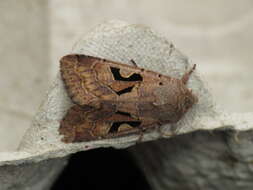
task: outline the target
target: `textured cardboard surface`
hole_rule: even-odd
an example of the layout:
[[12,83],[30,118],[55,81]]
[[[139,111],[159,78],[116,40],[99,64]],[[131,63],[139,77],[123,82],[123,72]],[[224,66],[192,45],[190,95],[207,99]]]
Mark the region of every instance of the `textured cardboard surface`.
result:
[[[192,64],[188,59],[176,49],[167,39],[156,33],[146,26],[129,24],[119,21],[110,21],[102,24],[93,29],[90,33],[82,37],[74,47],[72,52],[96,56],[129,64],[132,58],[139,66],[176,77],[180,77]],[[42,161],[51,158],[63,157],[75,152],[100,147],[106,147],[111,146],[117,148],[124,148],[135,144],[138,138],[138,134],[126,137],[81,143],[65,144],[60,141],[61,137],[58,132],[59,122],[71,105],[72,104],[66,94],[63,84],[59,75],[57,75],[56,79],[48,92],[47,96],[41,106],[33,121],[31,126],[22,140],[18,152],[10,152],[0,153],[0,165],[16,165],[24,163],[30,163],[33,169],[32,161],[36,167],[36,162]],[[218,109],[213,101],[212,97],[198,73],[198,69],[191,77],[188,85],[199,98],[199,103],[192,108],[176,125],[164,125],[162,130],[167,137],[172,131],[178,134],[185,133],[200,129],[204,130],[217,128],[227,126],[241,130],[246,130],[251,128],[252,119],[251,114],[247,115],[241,115],[235,114],[232,118]],[[159,134],[155,131],[144,136],[144,140],[154,140],[158,138]],[[25,180],[26,170],[21,170],[23,173]],[[45,173],[41,172],[41,178]],[[15,172],[15,169],[8,173]],[[55,167],[59,167],[56,163]],[[45,168],[44,172],[48,172]]]
[[[129,59],[134,59],[136,63],[142,67],[146,68],[176,77],[180,77],[189,66],[188,59],[177,50],[164,38],[157,34],[147,27],[139,25],[130,25],[120,21],[111,21],[100,25],[82,38],[74,47],[73,52],[78,53],[84,53],[90,55],[97,56],[125,63],[129,63]],[[91,142],[83,143],[65,144],[60,141],[61,137],[58,133],[59,122],[71,104],[71,103],[66,93],[62,82],[58,74],[56,79],[48,93],[47,97],[40,107],[39,111],[36,115],[31,126],[24,137],[20,145],[19,150],[24,152],[23,159],[27,158],[36,161],[45,159],[48,157],[56,157],[65,155],[82,150],[94,148],[102,146],[104,147],[111,146],[118,148],[122,148],[134,144],[138,136],[133,134],[133,136],[114,139],[109,139]],[[163,130],[166,134],[170,134],[172,130],[179,134],[188,132],[199,129],[212,129],[232,125],[239,130],[246,130],[252,127],[249,123],[251,114],[242,116],[235,114],[233,119],[229,117],[224,113],[219,111],[213,102],[212,97],[198,75],[198,68],[190,80],[188,86],[196,93],[199,98],[199,103],[188,112],[183,119],[173,126],[169,125],[163,126]],[[156,139],[159,135],[155,132],[145,136],[145,140]],[[5,153],[5,156],[0,156],[3,165],[8,160],[7,155],[13,153]],[[23,155],[19,152],[19,159]],[[16,157],[11,158],[16,160]],[[237,124],[244,124],[238,126]]]
[[[49,93],[49,98],[45,100],[34,122],[20,147],[20,151],[13,152],[17,147],[35,112],[48,84],[49,76],[48,72],[51,71],[51,78],[55,78],[58,68],[58,60],[62,55],[69,53],[69,49],[82,33],[86,33],[93,26],[105,19],[112,19],[117,18],[129,21],[131,23],[143,23],[154,28],[173,41],[177,48],[183,51],[198,65],[197,74],[206,80],[211,88],[215,99],[221,107],[234,112],[244,112],[251,111],[253,107],[252,100],[252,74],[248,71],[252,70],[252,24],[253,20],[252,11],[252,0],[247,0],[240,2],[235,0],[231,1],[219,0],[201,2],[194,0],[185,1],[181,0],[160,0],[147,3],[143,0],[137,2],[133,1],[118,1],[112,0],[104,2],[99,0],[87,1],[76,0],[72,2],[65,0],[41,1],[11,0],[0,2],[1,16],[0,34],[1,38],[0,52],[1,56],[0,73],[1,94],[0,99],[0,119],[1,123],[0,134],[1,143],[0,152],[0,164],[18,165],[30,161],[46,160],[50,157],[63,156],[83,149],[83,145],[77,146],[65,146],[60,143],[57,134],[58,119],[62,116],[69,105],[69,101],[64,96],[64,92],[61,88],[62,83],[57,78]],[[182,128],[181,132],[185,132],[199,128],[211,129],[215,127],[226,126],[232,126],[239,130],[246,130],[252,128],[252,114],[231,114],[220,112],[216,118],[210,117],[202,117],[198,121],[198,116],[193,120],[201,122],[193,128]],[[102,48],[97,45],[84,43],[87,52],[125,62],[134,54],[119,53],[120,57],[110,52],[99,52]],[[73,50],[81,52],[82,41],[87,37],[83,36]],[[1,177],[0,184],[9,183],[10,187],[14,180]],[[9,170],[1,167],[1,172],[9,171],[4,175],[11,175],[16,169]],[[152,67],[139,57],[136,59],[145,67]],[[112,27],[117,28],[122,27],[127,23],[117,23]],[[57,96],[65,103],[57,105]],[[96,142],[93,147],[100,146],[100,143]],[[173,73],[179,76],[183,71]],[[190,115],[194,115],[194,110],[188,117],[191,123]],[[131,145],[122,143],[120,147]],[[11,188],[19,188],[18,183]],[[49,52],[51,56],[51,66],[49,58]],[[213,116],[217,115],[214,109]],[[138,137],[134,137],[129,141],[134,140]],[[199,77],[195,76],[194,81]],[[104,146],[110,145],[101,143]],[[190,84],[192,88],[195,84]]]

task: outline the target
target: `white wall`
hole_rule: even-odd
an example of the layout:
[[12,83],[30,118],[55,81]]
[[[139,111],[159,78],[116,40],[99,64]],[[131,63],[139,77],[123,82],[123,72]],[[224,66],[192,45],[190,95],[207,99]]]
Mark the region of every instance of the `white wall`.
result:
[[36,112],[49,84],[48,76],[49,64],[49,39],[48,35],[49,30],[47,1],[31,0],[1,0],[0,3],[0,84],[0,138],[0,151],[9,150],[13,150],[18,147],[19,142],[23,135],[25,130],[29,127],[32,117]]

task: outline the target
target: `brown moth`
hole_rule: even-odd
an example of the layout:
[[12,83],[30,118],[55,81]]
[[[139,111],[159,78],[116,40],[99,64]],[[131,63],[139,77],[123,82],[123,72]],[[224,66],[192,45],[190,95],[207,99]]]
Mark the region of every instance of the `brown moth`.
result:
[[136,65],[132,66],[95,57],[78,54],[71,54],[63,57],[60,61],[60,69],[62,78],[69,96],[75,105],[70,108],[65,116],[61,121],[59,131],[61,135],[64,135],[62,141],[67,143],[88,141],[93,140],[123,136],[131,134],[141,134],[147,130],[154,129],[166,123],[175,123],[180,120],[185,113],[199,100],[186,86],[188,80],[195,67],[186,72],[181,79],[174,78],[157,73],[152,71],[137,67]]

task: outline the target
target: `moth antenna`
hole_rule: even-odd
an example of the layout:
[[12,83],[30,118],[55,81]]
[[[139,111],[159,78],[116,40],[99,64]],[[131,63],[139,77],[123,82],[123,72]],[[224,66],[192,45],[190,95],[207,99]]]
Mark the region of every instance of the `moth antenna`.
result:
[[138,67],[136,63],[132,58],[130,61],[135,67]]
[[188,82],[189,78],[192,73],[196,68],[196,64],[194,64],[192,68],[187,72],[183,75],[182,79],[181,79],[184,84],[186,84]]

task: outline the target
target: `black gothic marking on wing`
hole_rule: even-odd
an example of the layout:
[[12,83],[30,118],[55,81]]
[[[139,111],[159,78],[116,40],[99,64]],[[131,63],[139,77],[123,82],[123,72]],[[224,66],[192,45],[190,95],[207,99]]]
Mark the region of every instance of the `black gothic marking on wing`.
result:
[[121,76],[120,74],[120,70],[119,68],[111,67],[110,68],[112,73],[115,80],[122,81],[142,81],[143,79],[143,77],[139,74],[135,73],[130,76],[127,78]]

